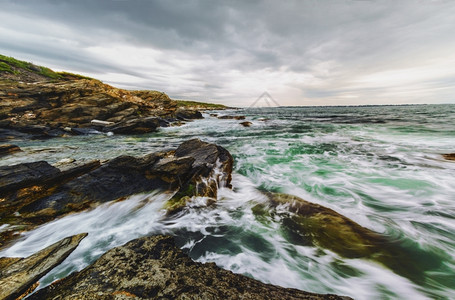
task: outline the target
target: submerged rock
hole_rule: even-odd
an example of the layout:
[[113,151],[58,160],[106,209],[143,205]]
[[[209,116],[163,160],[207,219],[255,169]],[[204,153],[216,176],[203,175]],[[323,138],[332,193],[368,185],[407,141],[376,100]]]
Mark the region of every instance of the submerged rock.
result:
[[[297,244],[312,245],[331,250],[341,256],[348,258],[364,258],[373,260],[382,264],[398,274],[410,279],[418,284],[422,284],[425,272],[437,269],[441,263],[440,259],[422,249],[417,245],[408,246],[415,241],[392,240],[388,237],[361,226],[350,219],[326,207],[306,201],[296,196],[279,193],[266,193],[272,206],[286,209],[292,214],[286,215],[281,215],[283,225],[287,232],[288,239]],[[254,211],[256,215],[267,214],[267,209],[257,206]],[[422,257],[426,257],[425,261],[418,260]]]
[[79,244],[81,240],[87,236],[87,233],[84,233],[65,238],[26,258],[2,258],[0,265],[3,265],[0,271],[0,299],[16,299],[25,294],[33,290],[37,281],[56,266],[60,264]]
[[221,269],[213,263],[204,264],[193,261],[179,249],[175,245],[172,237],[159,235],[136,239],[122,246],[112,249],[99,258],[96,262],[79,272],[74,273],[31,295],[29,299],[153,299],[315,299],[350,299],[349,297],[315,294],[294,289],[284,288],[263,283],[245,276]]
[[0,157],[2,157],[13,153],[22,151],[18,146],[9,144],[4,144],[0,145]]
[[242,122],[239,124],[245,127],[250,127],[252,124],[252,122],[246,121]]

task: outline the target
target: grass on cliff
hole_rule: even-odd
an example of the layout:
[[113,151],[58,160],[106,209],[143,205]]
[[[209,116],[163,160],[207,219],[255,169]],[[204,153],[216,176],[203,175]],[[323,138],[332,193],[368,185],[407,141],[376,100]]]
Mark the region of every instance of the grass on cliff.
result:
[[201,102],[184,100],[174,100],[176,101],[178,106],[181,107],[189,108],[194,107],[203,107],[209,109],[226,109],[229,107],[225,107],[227,106],[221,104],[217,104]]
[[0,71],[4,71],[15,74],[19,74],[21,72],[16,69],[22,69],[27,71],[32,72],[45,77],[53,79],[60,79],[61,75],[57,73],[46,67],[38,66],[32,63],[19,60],[12,57],[5,56],[0,54]]

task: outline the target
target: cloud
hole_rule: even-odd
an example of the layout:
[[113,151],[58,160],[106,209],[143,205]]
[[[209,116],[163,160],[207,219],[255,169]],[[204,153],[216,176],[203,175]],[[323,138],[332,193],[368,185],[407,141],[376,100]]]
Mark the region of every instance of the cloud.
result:
[[329,2],[312,0],[279,2],[273,1],[177,1],[65,0],[17,1],[2,1],[0,32],[0,52],[24,59],[29,58],[57,69],[81,72],[121,87],[163,90],[174,98],[189,98],[221,102],[231,105],[246,106],[266,89],[283,105],[369,104],[431,102],[452,102],[455,71],[448,68],[455,58],[455,38],[453,34],[453,16],[455,12],[455,3],[448,1],[419,2],[411,1],[345,1]]

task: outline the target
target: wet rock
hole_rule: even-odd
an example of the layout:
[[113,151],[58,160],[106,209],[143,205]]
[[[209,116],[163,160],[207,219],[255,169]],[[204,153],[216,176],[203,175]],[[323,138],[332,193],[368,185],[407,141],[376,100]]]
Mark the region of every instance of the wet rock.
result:
[[105,126],[103,129],[104,132],[112,132],[116,134],[141,134],[145,133],[154,132],[160,125],[160,119],[153,117],[149,117],[147,118],[143,118],[133,119],[126,121],[113,124],[115,125]]
[[218,116],[218,119],[228,119],[243,120],[245,119],[245,116],[238,116],[228,115],[224,115],[222,116]]
[[442,155],[444,159],[448,160],[452,160],[455,161],[455,153],[451,153],[447,154],[444,154]]
[[218,114],[214,113],[211,113],[210,116],[213,117],[218,117]]
[[[283,225],[287,232],[287,237],[291,243],[317,246],[330,250],[344,257],[351,258],[361,258],[370,259],[380,263],[389,268],[396,273],[422,285],[424,277],[424,273],[439,268],[442,260],[433,254],[422,249],[417,245],[409,245],[417,242],[410,240],[394,240],[388,237],[361,226],[350,219],[326,207],[306,201],[296,196],[278,193],[266,193],[273,207],[280,206],[281,209],[286,209],[292,213],[288,215],[281,215]],[[254,210],[257,215],[267,214],[269,210],[262,208],[258,205]],[[425,256],[425,261],[420,260]]]
[[[98,161],[80,166],[63,171],[44,162],[30,163],[7,167],[0,167],[0,189],[3,193],[4,198],[0,205],[0,212],[1,222],[14,225],[26,225],[23,230],[27,230],[35,226],[49,221],[59,216],[69,213],[84,210],[100,203],[116,200],[120,200],[134,194],[156,190],[168,191],[175,194],[165,207],[172,211],[181,210],[187,202],[178,202],[184,197],[202,196],[216,198],[218,186],[230,186],[233,159],[227,150],[219,146],[195,139],[183,143],[175,150],[153,153],[142,157],[120,156],[100,166]],[[12,238],[11,233],[2,233],[4,239]]]
[[250,127],[252,124],[252,122],[246,121],[242,122],[239,124],[245,127]]
[[199,111],[195,110],[179,108],[179,109],[176,110],[175,115],[177,119],[185,121],[185,120],[194,119],[203,119],[203,117],[201,113]]
[[113,249],[104,254],[92,265],[31,295],[29,299],[157,299],[315,299],[349,299],[351,298],[332,295],[315,294],[293,289],[288,289],[263,283],[245,276],[221,269],[213,263],[204,264],[193,261],[179,249],[175,245],[172,237],[158,235],[134,240],[122,246]]
[[37,162],[29,163],[25,163],[17,165],[9,166],[4,166],[0,167],[0,195],[8,191],[20,189],[21,188],[39,183],[46,182],[54,179],[60,174],[60,170],[44,161],[39,161]]
[[18,146],[9,144],[4,144],[0,145],[0,157],[8,155],[13,153],[22,151]]
[[3,260],[4,267],[0,270],[0,299],[15,299],[24,294],[31,287],[43,276],[64,260],[79,244],[81,240],[87,236],[87,233],[83,233],[63,239],[28,257],[21,259]]
[[181,187],[174,197],[167,202],[165,207],[169,213],[175,213],[182,210],[187,204],[193,196],[201,196],[216,199],[218,187],[231,187],[231,176],[233,165],[233,159],[229,152],[223,147],[201,141],[198,138],[182,143],[175,152],[175,158],[181,158],[190,157],[194,159],[191,170],[190,177]]
[[91,135],[102,134],[99,131],[92,128],[71,128],[71,133],[75,134],[76,135]]
[[[11,224],[0,230],[0,247],[2,247],[15,238],[22,232],[32,229],[38,225],[50,220],[49,218],[44,218],[45,212],[41,212],[41,215],[33,215],[29,218],[21,213],[21,210],[39,200],[50,196],[60,187],[69,181],[99,167],[100,165],[99,161],[93,161],[63,170],[63,171],[43,161],[27,163],[17,165],[0,167],[0,199],[0,224]],[[48,209],[45,213],[49,214],[51,213]],[[67,212],[70,212],[69,207]]]

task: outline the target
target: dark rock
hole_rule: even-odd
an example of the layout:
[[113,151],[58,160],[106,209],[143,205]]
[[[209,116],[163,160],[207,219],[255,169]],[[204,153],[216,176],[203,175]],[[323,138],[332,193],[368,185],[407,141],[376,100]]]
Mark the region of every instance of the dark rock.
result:
[[133,240],[120,247],[114,248],[103,255],[92,265],[32,294],[29,299],[157,299],[315,299],[349,299],[351,298],[332,295],[315,294],[293,289],[288,289],[263,283],[245,276],[221,269],[213,263],[204,264],[193,261],[179,249],[175,245],[172,237],[164,236],[152,236]]
[[0,157],[8,155],[13,153],[22,151],[18,146],[9,144],[4,144],[0,145]]
[[30,290],[39,279],[63,261],[79,244],[81,240],[87,236],[87,234],[83,233],[63,239],[26,258],[7,260],[3,259],[3,263],[5,266],[0,271],[0,299],[17,299],[25,293]]
[[252,122],[246,121],[242,122],[240,124],[245,127],[250,127],[252,124]]
[[228,119],[243,120],[245,119],[245,116],[238,116],[228,115],[224,115],[222,116],[218,116],[218,119]]
[[218,114],[214,113],[211,113],[210,116],[213,117],[218,117]]
[[103,129],[104,132],[112,132],[116,134],[141,134],[145,133],[154,132],[160,125],[161,119],[153,117],[146,118],[132,119],[131,120],[120,122],[110,126],[105,126]]
[[92,128],[71,128],[71,133],[75,134],[76,135],[91,135],[102,134],[99,131]]
[[40,161],[36,162],[30,163],[25,163],[17,165],[9,166],[4,166],[0,167],[0,195],[8,191],[14,190],[39,183],[45,182],[56,178],[60,174],[60,170],[44,161]]
[[[27,230],[65,214],[86,209],[100,203],[122,199],[134,194],[156,190],[162,190],[176,193],[171,202],[167,203],[166,208],[170,211],[181,210],[187,203],[180,201],[183,197],[202,196],[216,198],[218,186],[230,186],[233,160],[227,149],[195,139],[183,143],[177,150],[154,153],[138,158],[127,156],[121,156],[114,159],[101,166],[96,162],[62,171],[44,162],[30,163],[7,167],[0,167],[0,190],[4,199],[0,204],[0,216],[3,223],[26,226],[23,230]],[[11,231],[1,234],[4,240],[12,238]],[[5,242],[0,240],[0,245]]]
[[444,159],[449,160],[454,160],[455,162],[455,153],[451,153],[447,154],[444,154],[442,155]]
[[177,118],[184,121],[186,120],[197,119],[203,119],[203,117],[201,113],[199,111],[195,110],[179,108],[179,109],[176,110],[175,114],[176,118]]
[[216,200],[218,187],[231,187],[231,176],[233,165],[233,158],[227,150],[220,146],[200,141],[198,138],[182,143],[175,152],[175,157],[180,158],[190,157],[194,159],[189,179],[184,183],[174,197],[166,203],[166,207],[169,213],[174,213],[183,209],[192,196],[201,196],[210,197]]
[[[99,161],[94,161],[73,167],[63,171],[46,163],[48,162],[41,161],[40,162],[28,163],[11,166],[0,167],[0,199],[0,224],[12,224],[0,230],[0,247],[2,247],[8,242],[17,237],[20,232],[31,230],[36,226],[50,220],[47,218],[37,218],[33,215],[29,218],[25,215],[21,215],[19,211],[39,200],[52,195],[56,190],[67,182],[99,167],[100,165]],[[41,216],[52,213],[50,210],[39,212]],[[67,212],[71,212],[69,207]]]

